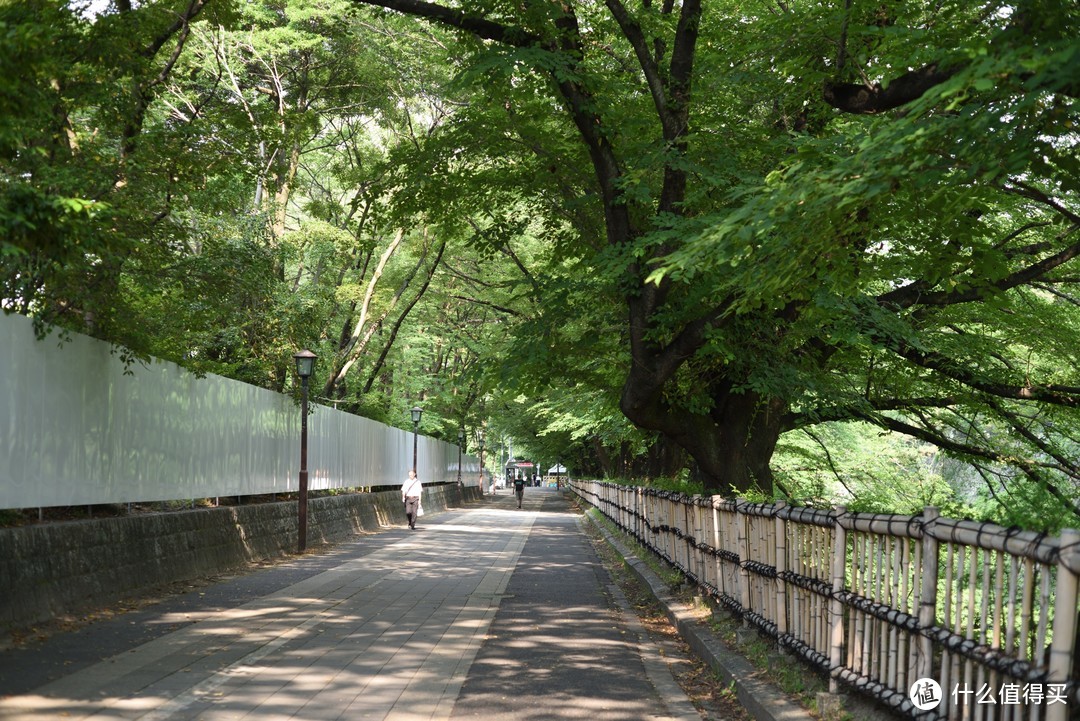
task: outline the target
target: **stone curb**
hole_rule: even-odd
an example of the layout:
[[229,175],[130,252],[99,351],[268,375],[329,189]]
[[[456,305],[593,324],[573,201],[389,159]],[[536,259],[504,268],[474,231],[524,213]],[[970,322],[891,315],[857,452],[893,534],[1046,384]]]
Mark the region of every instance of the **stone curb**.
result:
[[604,526],[587,513],[583,516],[598,529],[621,556],[630,569],[661,605],[669,619],[697,656],[711,667],[725,683],[733,684],[737,699],[757,721],[811,721],[814,717],[773,684],[763,679],[761,673],[743,657],[731,651],[699,622],[692,610],[671,595],[666,585],[643,561]]

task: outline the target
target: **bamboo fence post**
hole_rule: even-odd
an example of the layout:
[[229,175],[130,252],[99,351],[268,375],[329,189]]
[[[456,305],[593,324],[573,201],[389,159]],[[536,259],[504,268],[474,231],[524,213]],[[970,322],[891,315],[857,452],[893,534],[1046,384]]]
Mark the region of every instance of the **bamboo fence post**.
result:
[[[910,615],[914,615],[918,612],[913,606],[912,596],[914,583],[911,578],[910,570],[912,566],[912,539],[905,538],[902,545],[901,562],[901,569],[902,575],[900,589],[900,601],[902,610]],[[899,633],[897,641],[897,650],[900,663],[897,669],[897,675],[896,687],[903,689],[910,688],[911,683],[910,668],[908,661],[911,638],[908,633]]]
[[678,567],[678,548],[677,537],[674,533],[674,530],[677,526],[677,521],[678,509],[676,500],[670,496],[664,498],[665,525],[669,528],[664,535],[665,541],[665,556],[669,562]]
[[[893,536],[889,540],[888,555],[891,560],[888,598],[886,604],[899,611],[903,611],[900,589],[903,569],[901,565],[902,549],[902,539]],[[888,650],[884,676],[887,680],[888,684],[894,688],[898,687],[900,657],[899,656],[899,633],[896,625],[888,624],[886,645]]]
[[631,509],[633,525],[632,533],[635,539],[640,539],[642,530],[641,526],[643,507],[641,492],[641,487],[635,486],[632,491],[630,498],[632,509]]
[[707,579],[704,564],[704,552],[701,546],[703,539],[701,496],[695,494],[691,500],[690,510],[693,521],[692,531],[693,537],[692,549],[693,553],[693,572],[699,586]]
[[656,550],[654,542],[656,538],[652,530],[657,524],[655,521],[657,517],[655,512],[656,502],[653,494],[647,492],[643,489],[642,493],[643,499],[643,512],[642,541],[646,547]]
[[[739,573],[739,560],[737,556],[739,551],[738,530],[738,516],[736,510],[736,502],[721,502],[721,528],[723,548],[732,555],[724,558],[724,578],[725,586],[729,599],[738,604],[742,602],[741,581]],[[730,556],[735,556],[734,561]]]
[[[1052,683],[1063,683],[1068,682],[1072,669],[1077,620],[1078,576],[1074,568],[1080,568],[1080,529],[1063,529],[1060,538],[1060,549],[1057,565],[1057,580],[1054,604],[1055,609],[1048,672]],[[1069,714],[1069,706],[1056,703],[1047,707],[1046,721],[1066,721]]]
[[[813,545],[812,554],[814,569],[814,575],[818,580],[831,582],[830,572],[832,548],[832,527],[816,527],[812,532]],[[816,594],[803,594],[808,597],[813,609],[815,627],[813,633],[815,649],[824,654],[830,652],[830,635],[829,624],[830,600]]]
[[750,547],[749,530],[747,526],[748,516],[745,511],[748,501],[740,499],[736,502],[737,536],[739,555],[739,561],[740,599],[743,607],[744,619],[744,624],[749,624],[744,614],[751,610],[750,591],[750,573],[745,563],[750,560]]
[[638,530],[637,540],[647,547],[650,545],[647,536],[649,522],[649,499],[644,488],[640,487],[637,490]]
[[[848,612],[847,648],[847,656],[846,663],[851,669],[856,671],[860,670],[860,657],[857,630],[861,622],[861,612],[858,608],[853,606]],[[861,553],[862,540],[860,535],[854,531],[854,526],[850,529],[845,528],[845,535],[851,529],[851,555],[849,563],[851,576],[850,581],[850,590],[857,595],[861,593],[861,576],[862,572]]]
[[687,544],[688,560],[687,564],[693,577],[700,582],[700,570],[698,565],[698,561],[700,550],[697,545],[700,538],[700,534],[698,528],[698,495],[687,496]]
[[1031,625],[1034,601],[1034,588],[1036,581],[1036,570],[1034,560],[1026,556],[1022,561],[1023,566],[1020,605],[1020,616],[1018,630],[1016,638],[1018,658],[1024,659],[1032,654],[1031,639]]
[[[953,601],[953,593],[956,583],[957,547],[955,543],[947,542],[945,556],[946,560],[945,567],[945,576],[942,618],[945,628],[955,633],[953,606],[958,603]],[[956,683],[959,678],[953,679],[954,666],[958,668],[953,659],[953,654],[946,649],[942,654],[940,683],[943,690],[948,689],[950,680]],[[962,569],[962,559],[959,563]]]
[[[721,529],[722,518],[717,505],[718,496],[710,496],[709,508],[712,514],[713,523],[712,530],[712,545],[714,549],[720,550],[724,548],[722,540]],[[719,594],[726,590],[723,577],[723,570],[721,556],[717,553],[713,558],[712,562],[715,568],[715,585],[717,593]]]
[[672,535],[671,530],[671,499],[665,495],[661,495],[658,508],[660,519],[660,524],[664,529],[660,537],[660,555],[668,562],[674,561],[671,554],[671,541]]
[[[963,580],[962,573],[958,580],[958,609],[963,606],[964,638],[970,642],[975,638],[974,623],[977,608],[976,601],[976,590],[978,583],[978,548],[970,546],[966,555],[970,556],[968,570],[966,603],[962,600],[963,598],[959,593]],[[977,680],[974,661],[966,658],[963,662],[963,678],[967,687],[976,688]],[[958,610],[956,632],[961,633],[961,617]],[[975,714],[981,710],[977,703],[973,710]]]
[[[781,555],[778,551],[778,576],[782,569],[800,576],[810,576],[812,569],[809,561],[812,550],[812,527],[789,519],[785,531],[785,557],[782,568],[779,564]],[[784,582],[785,597],[788,608],[787,618],[789,635],[793,640],[802,642],[814,648],[812,635],[814,628],[813,603],[806,592],[798,586]]]
[[843,664],[843,644],[845,633],[843,618],[843,605],[837,595],[845,588],[847,561],[847,543],[846,530],[840,519],[848,514],[845,506],[838,506],[834,514],[832,559],[830,564],[831,596],[829,603],[830,635],[830,647],[829,694],[837,694],[839,690],[838,678]]
[[683,535],[679,547],[684,556],[682,567],[685,573],[692,576],[693,572],[692,563],[692,548],[691,544],[692,536],[692,521],[689,501],[689,497],[680,494],[679,499],[679,528]]
[[615,487],[610,489],[609,495],[612,497],[609,503],[613,508],[613,514],[616,526],[622,530],[626,529],[624,512],[622,509],[623,491],[622,487]]
[[695,560],[694,562],[695,550],[693,544],[695,539],[694,532],[694,496],[682,496],[683,511],[682,516],[683,522],[682,529],[684,533],[684,547],[686,555],[685,566],[688,576],[692,579],[695,575]]
[[[868,532],[860,531],[854,535],[855,541],[853,545],[858,553],[856,562],[859,569],[859,576],[852,576],[859,580],[854,589],[857,594],[865,598],[871,598],[873,582],[873,539]],[[869,642],[871,638],[873,618],[870,614],[860,609],[855,617],[854,632],[852,643],[856,661],[853,665],[861,675],[868,676],[870,672]]]
[[[981,567],[980,571],[981,587],[981,602],[978,606],[981,610],[978,629],[976,635],[982,645],[990,648],[990,632],[989,623],[992,623],[990,598],[991,562],[991,551],[987,548],[983,548],[981,554]],[[984,683],[993,688],[998,687],[985,665],[980,664],[976,670],[976,683],[981,688]],[[977,710],[980,717],[987,711],[985,707]]]
[[[884,602],[888,587],[887,569],[888,571],[887,554],[888,535],[874,534],[873,541],[875,550],[874,559],[874,590],[871,598],[878,603]],[[885,648],[887,636],[886,624],[882,623],[879,619],[873,619],[872,624],[878,631],[870,637],[872,648],[876,639],[876,648],[873,648],[872,655],[871,673],[876,678],[883,678],[885,669]]]
[[773,505],[777,511],[775,518],[775,557],[776,609],[775,620],[777,627],[778,639],[782,647],[784,637],[788,634],[787,611],[788,605],[786,588],[787,584],[783,576],[787,569],[786,523],[779,512],[787,506],[786,502],[782,500],[777,502]]
[[916,679],[932,678],[933,666],[933,646],[929,633],[936,620],[938,555],[939,543],[928,530],[940,514],[936,507],[929,506],[924,508],[922,516],[923,533],[922,544],[922,585],[920,594],[918,614],[919,636],[915,670]]

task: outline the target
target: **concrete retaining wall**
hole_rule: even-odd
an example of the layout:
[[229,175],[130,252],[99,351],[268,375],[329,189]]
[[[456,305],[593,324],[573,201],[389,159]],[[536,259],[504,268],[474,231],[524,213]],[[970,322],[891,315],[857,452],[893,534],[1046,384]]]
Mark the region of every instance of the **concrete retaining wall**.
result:
[[[0,626],[15,627],[95,607],[164,583],[185,580],[239,568],[252,561],[283,556],[296,551],[297,543],[297,502],[281,502],[0,529]],[[375,531],[387,526],[406,523],[398,490],[308,499],[308,547],[341,541],[357,533]],[[477,489],[445,485],[425,488],[423,502],[425,513],[438,513],[477,495]]]

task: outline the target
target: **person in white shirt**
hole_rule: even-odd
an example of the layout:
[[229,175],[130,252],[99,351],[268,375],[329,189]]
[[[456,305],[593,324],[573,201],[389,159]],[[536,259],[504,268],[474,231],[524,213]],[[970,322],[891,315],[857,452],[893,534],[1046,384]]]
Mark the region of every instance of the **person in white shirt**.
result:
[[407,518],[410,529],[415,529],[418,508],[420,503],[422,492],[422,482],[417,478],[415,470],[410,470],[408,478],[402,485],[401,492]]

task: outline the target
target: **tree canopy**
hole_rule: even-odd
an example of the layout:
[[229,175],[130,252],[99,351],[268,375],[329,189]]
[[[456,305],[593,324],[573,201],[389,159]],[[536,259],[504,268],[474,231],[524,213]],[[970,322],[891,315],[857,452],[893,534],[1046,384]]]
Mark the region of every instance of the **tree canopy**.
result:
[[[405,408],[423,401],[426,429],[449,440],[488,423],[544,457],[612,475],[674,475],[689,467],[710,491],[824,498],[827,484],[869,509],[970,500],[963,510],[1029,526],[1080,523],[1078,332],[1080,328],[1080,156],[1077,152],[1080,12],[1074,3],[716,3],[537,3],[350,0],[114,3],[101,13],[50,0],[30,0],[2,9],[0,112],[13,120],[0,129],[0,243],[5,309],[96,333],[132,351],[285,390],[292,351],[307,346],[318,352],[322,402],[405,426]],[[925,492],[907,496],[862,483],[883,454],[911,478],[926,475]]]

